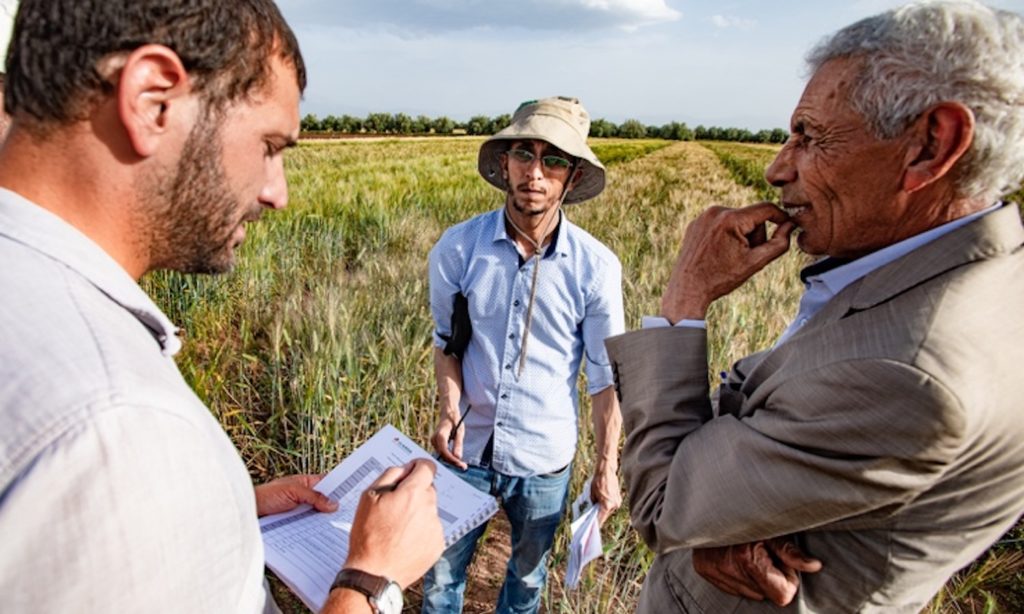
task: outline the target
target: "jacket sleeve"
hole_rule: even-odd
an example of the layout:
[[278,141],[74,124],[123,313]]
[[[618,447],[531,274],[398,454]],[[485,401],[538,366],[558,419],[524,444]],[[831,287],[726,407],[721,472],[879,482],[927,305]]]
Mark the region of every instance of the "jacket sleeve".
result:
[[[709,396],[705,330],[675,328],[638,331],[608,340],[622,407],[626,437],[622,460],[633,525],[654,551],[741,543],[807,530],[837,522],[849,529],[876,523],[932,484],[958,449],[965,426],[958,399],[927,375],[909,365],[881,359],[849,361],[821,365],[777,386],[759,407],[750,407],[750,399],[734,398],[739,391],[722,389],[722,404],[728,400],[734,409],[715,415]],[[746,404],[742,413],[734,408]]]

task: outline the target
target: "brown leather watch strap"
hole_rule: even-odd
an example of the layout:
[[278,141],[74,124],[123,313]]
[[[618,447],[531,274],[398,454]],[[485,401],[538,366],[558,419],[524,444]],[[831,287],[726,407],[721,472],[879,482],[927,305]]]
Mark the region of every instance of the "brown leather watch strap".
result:
[[356,590],[366,595],[375,599],[379,598],[389,583],[386,578],[355,569],[342,569],[337,575],[331,586],[331,589],[342,587]]

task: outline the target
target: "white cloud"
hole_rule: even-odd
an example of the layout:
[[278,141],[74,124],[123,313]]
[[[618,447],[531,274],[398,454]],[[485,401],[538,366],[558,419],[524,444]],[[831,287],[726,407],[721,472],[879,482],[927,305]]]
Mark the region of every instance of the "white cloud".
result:
[[682,14],[678,11],[668,6],[664,0],[569,0],[568,4],[580,3],[584,8],[602,10],[631,16],[635,19],[654,22],[678,20]]
[[739,18],[734,16],[725,16],[717,14],[710,18],[711,22],[717,27],[721,29],[733,28],[741,30],[751,30],[758,24],[755,20]]

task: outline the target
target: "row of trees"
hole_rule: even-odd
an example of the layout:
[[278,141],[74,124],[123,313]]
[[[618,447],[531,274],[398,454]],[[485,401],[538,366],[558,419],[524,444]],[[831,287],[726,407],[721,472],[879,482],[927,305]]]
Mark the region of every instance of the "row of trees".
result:
[[[403,113],[371,113],[364,118],[347,115],[338,116],[328,115],[321,119],[314,114],[308,114],[300,120],[303,133],[317,134],[422,135],[451,135],[455,134],[488,135],[496,133],[511,122],[511,115],[505,114],[491,118],[483,115],[471,117],[467,122],[458,122],[446,116],[431,118],[424,115],[412,117]],[[646,125],[636,119],[629,119],[618,125],[605,119],[596,119],[591,122],[590,137],[646,138],[660,138],[672,140],[712,140],[769,143],[784,143],[788,137],[788,132],[780,128],[755,132],[746,129],[698,126],[692,129],[684,123],[673,122],[660,126]]]

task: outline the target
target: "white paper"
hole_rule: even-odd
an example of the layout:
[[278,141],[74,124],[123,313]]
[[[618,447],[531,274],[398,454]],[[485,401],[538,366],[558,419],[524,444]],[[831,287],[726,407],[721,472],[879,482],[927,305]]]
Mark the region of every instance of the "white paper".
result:
[[573,590],[578,586],[583,569],[589,562],[603,554],[603,549],[598,518],[602,507],[593,504],[590,498],[590,492],[591,480],[587,480],[582,492],[572,505],[573,519],[571,526],[571,533],[572,537],[569,549],[569,558],[565,578],[566,587]]
[[[326,600],[331,585],[347,556],[351,527],[361,494],[387,467],[403,465],[417,458],[431,458],[428,453],[391,425],[387,425],[343,461],[314,487],[337,503],[339,507],[335,513],[320,513],[307,504],[285,513],[265,517],[260,519],[267,566],[313,611],[318,611]],[[498,508],[496,500],[466,483],[445,467],[438,464],[434,484],[437,491],[438,511],[444,531],[446,547],[495,514]]]

